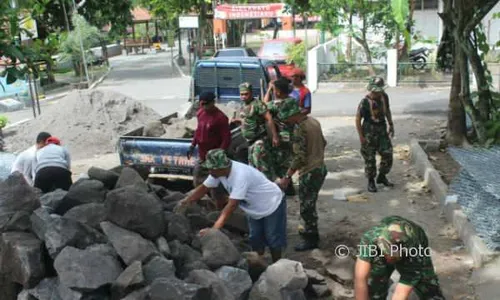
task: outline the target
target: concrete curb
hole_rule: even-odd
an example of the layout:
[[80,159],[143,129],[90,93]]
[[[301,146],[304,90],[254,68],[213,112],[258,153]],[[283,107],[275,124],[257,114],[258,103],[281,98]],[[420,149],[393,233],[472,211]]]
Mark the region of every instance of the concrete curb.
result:
[[181,75],[181,76],[185,78],[189,78],[192,76],[186,75],[185,74],[178,64],[177,62],[178,54],[176,55],[174,55],[173,63],[175,67],[176,67],[178,71]]
[[457,202],[457,195],[448,195],[448,187],[441,178],[440,174],[435,169],[428,159],[427,153],[423,149],[435,149],[440,146],[438,141],[420,141],[413,139],[410,143],[410,147],[411,163],[415,166],[418,173],[424,180],[441,205],[441,210],[448,222],[452,223],[456,229],[467,250],[472,256],[475,267],[480,268],[496,258],[500,253],[488,249],[485,244],[479,236],[458,203]]
[[109,74],[113,67],[110,65],[108,68],[107,72],[104,74],[95,82],[89,87],[89,89],[93,89],[102,82]]

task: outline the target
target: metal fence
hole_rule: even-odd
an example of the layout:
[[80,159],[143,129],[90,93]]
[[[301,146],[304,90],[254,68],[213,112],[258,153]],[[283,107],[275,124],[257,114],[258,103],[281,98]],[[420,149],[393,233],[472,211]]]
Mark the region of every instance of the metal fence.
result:
[[491,149],[475,149],[451,148],[449,150],[450,155],[460,164],[462,168],[458,176],[454,178],[449,187],[449,193],[458,195],[458,202],[469,219],[474,226],[478,234],[490,250],[500,250],[500,186],[498,183],[498,171],[500,168],[500,147],[496,147]]
[[355,82],[366,81],[366,79],[372,76],[379,76],[385,79],[387,78],[387,64],[383,63],[334,63],[332,64],[318,63],[319,70],[321,70],[319,77],[319,82]]
[[397,77],[399,82],[410,83],[441,83],[439,82],[447,83],[451,83],[452,73],[450,72],[445,72],[438,69],[438,65],[435,63],[425,63],[400,62],[398,65],[398,73]]

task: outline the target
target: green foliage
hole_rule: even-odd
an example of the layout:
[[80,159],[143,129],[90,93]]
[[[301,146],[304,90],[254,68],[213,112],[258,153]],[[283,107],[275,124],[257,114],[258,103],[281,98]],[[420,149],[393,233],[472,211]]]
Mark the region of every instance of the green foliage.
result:
[[411,39],[407,24],[409,15],[409,4],[408,0],[391,0],[391,8],[392,14],[397,25],[399,31],[402,32],[407,44],[410,48]]
[[101,37],[99,30],[95,27],[90,25],[82,16],[76,14],[72,16],[72,21],[75,27],[62,42],[60,48],[61,54],[60,58],[61,62],[68,62],[68,61],[79,64],[82,64],[82,54],[80,44],[80,34],[83,45],[86,60],[91,61],[93,57],[92,52],[88,50],[98,42]]
[[306,67],[306,58],[304,54],[306,50],[305,42],[301,42],[301,43],[288,46],[286,52],[288,57],[287,62],[288,63],[292,63],[292,62],[298,67],[304,70]]
[[8,118],[6,116],[0,115],[0,130],[6,126],[8,122]]

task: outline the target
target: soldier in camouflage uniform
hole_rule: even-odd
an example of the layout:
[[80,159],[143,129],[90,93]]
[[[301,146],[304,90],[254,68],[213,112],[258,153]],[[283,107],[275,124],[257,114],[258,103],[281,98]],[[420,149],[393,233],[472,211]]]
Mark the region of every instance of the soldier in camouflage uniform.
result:
[[[368,179],[368,191],[373,192],[377,192],[377,188],[375,184],[375,178],[377,174],[376,161],[376,153],[378,152],[381,157],[379,172],[376,182],[389,187],[394,185],[388,181],[386,175],[391,171],[393,160],[393,150],[390,136],[394,137],[394,128],[389,103],[389,99],[387,95],[384,91],[384,83],[382,78],[374,78],[370,80],[367,88],[369,92],[362,100],[358,107],[356,118],[356,126],[359,136],[361,144],[361,153],[365,162],[365,174]],[[386,127],[388,122],[389,128]]]
[[324,160],[324,150],[327,144],[322,131],[320,123],[315,119],[302,113],[295,99],[288,99],[282,104],[279,114],[280,119],[291,125],[295,125],[293,136],[293,153],[290,166],[285,177],[280,180],[280,184],[282,188],[286,188],[289,184],[292,176],[298,169],[299,173],[299,189],[300,213],[305,225],[305,230],[301,233],[303,240],[300,244],[295,247],[295,251],[304,251],[317,248],[319,243],[318,222],[316,207],[319,192],[323,184],[327,174],[327,170]]
[[401,276],[394,293],[400,299],[408,299],[410,293],[414,293],[422,300],[445,300],[440,288],[439,281],[434,269],[430,254],[427,236],[422,228],[410,220],[397,216],[390,216],[383,219],[380,224],[373,227],[362,236],[359,248],[359,254],[355,270],[355,287],[356,299],[386,299],[389,288],[390,277],[394,270],[398,271]]
[[[279,112],[284,102],[288,99],[293,99],[289,97],[290,83],[286,78],[283,77],[271,83],[264,99],[276,125],[280,139],[280,146],[273,148],[273,155],[276,164],[275,166],[276,176],[280,178],[285,177],[291,162],[290,157],[292,154],[292,137],[294,128],[279,118]],[[286,193],[289,196],[296,195],[293,184],[293,183],[288,186]],[[271,99],[271,93],[275,93],[275,99]]]
[[[274,181],[276,178],[275,164],[272,152],[272,148],[279,145],[279,139],[276,128],[271,115],[265,103],[257,99],[253,98],[252,89],[252,85],[248,83],[242,83],[240,86],[240,97],[245,104],[240,113],[240,119],[242,123],[241,128],[242,134],[250,146],[248,156],[249,164],[263,173],[269,180]],[[266,123],[271,133],[272,137],[269,137]]]

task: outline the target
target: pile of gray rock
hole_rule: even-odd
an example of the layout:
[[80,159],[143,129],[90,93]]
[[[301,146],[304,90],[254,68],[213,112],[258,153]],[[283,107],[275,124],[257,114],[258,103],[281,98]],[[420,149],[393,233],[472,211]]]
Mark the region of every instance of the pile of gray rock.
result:
[[[187,195],[145,182],[134,169],[126,168],[119,173],[91,167],[87,177],[76,181],[68,192],[60,190],[44,195],[28,185],[20,174],[15,173],[0,183],[0,300],[164,300],[196,299],[253,300],[306,299],[307,291],[321,289],[322,282],[321,275],[304,269],[299,262],[283,259],[270,266],[254,252],[249,252],[245,234],[248,230],[243,213],[236,213],[222,230],[211,229],[203,238],[198,235],[199,230],[212,225],[219,212],[209,212],[210,200],[204,199],[181,214],[173,212],[177,202]],[[328,294],[328,289],[323,288],[323,292]]]

